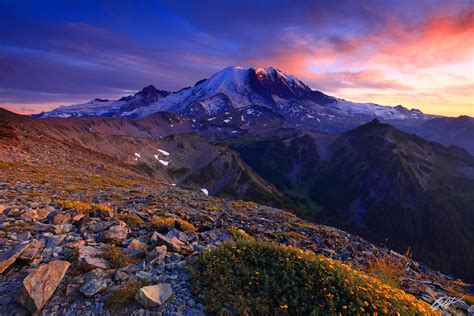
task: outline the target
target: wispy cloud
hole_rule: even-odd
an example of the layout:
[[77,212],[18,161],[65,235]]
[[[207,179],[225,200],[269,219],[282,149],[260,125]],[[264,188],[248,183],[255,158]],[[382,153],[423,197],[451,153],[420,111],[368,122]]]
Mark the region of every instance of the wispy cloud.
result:
[[0,105],[14,105],[20,110],[44,109],[57,105],[85,101],[96,97],[109,98],[118,97],[125,91],[137,90],[148,84],[154,84],[162,89],[176,90],[194,83],[229,65],[256,66],[275,66],[302,79],[313,87],[343,98],[418,107],[427,112],[453,115],[467,113],[474,104],[471,88],[474,83],[474,6],[471,1],[418,1],[314,1],[308,2],[280,1],[227,1],[217,4],[213,1],[138,3],[118,2],[81,5],[35,2],[25,5],[13,2],[1,2],[0,8]]

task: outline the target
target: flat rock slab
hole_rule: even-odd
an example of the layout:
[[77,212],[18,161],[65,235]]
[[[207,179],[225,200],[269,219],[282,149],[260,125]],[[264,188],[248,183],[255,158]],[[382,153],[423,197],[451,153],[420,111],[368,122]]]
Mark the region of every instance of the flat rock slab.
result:
[[107,280],[105,279],[92,279],[80,288],[80,292],[86,296],[91,297],[99,293],[104,292],[107,288]]
[[135,299],[139,302],[145,307],[150,308],[162,305],[170,298],[173,293],[172,289],[170,284],[166,283],[156,285],[148,286],[139,289],[137,293]]
[[17,297],[17,301],[23,305],[33,314],[39,311],[52,295],[64,277],[70,265],[70,262],[58,260],[40,266],[23,280],[21,290]]
[[184,255],[189,255],[193,253],[193,249],[175,237],[169,238],[155,231],[152,237],[152,241],[154,241],[156,245],[165,245],[168,249],[168,250],[173,252],[177,252]]
[[44,245],[41,241],[34,239],[29,243],[24,251],[20,254],[19,259],[26,261],[32,261],[38,252]]
[[100,268],[101,269],[106,269],[110,268],[109,262],[104,259],[99,257],[101,253],[100,250],[91,246],[83,246],[78,249],[78,259],[79,265],[83,266],[90,269]]
[[126,240],[128,232],[128,228],[127,228],[125,223],[123,223],[123,224],[111,226],[108,230],[99,234],[99,238],[100,240],[105,242],[120,243]]
[[0,273],[2,273],[16,261],[16,260],[25,249],[27,246],[27,244],[21,244],[23,245],[19,245],[12,248],[7,251],[0,254]]

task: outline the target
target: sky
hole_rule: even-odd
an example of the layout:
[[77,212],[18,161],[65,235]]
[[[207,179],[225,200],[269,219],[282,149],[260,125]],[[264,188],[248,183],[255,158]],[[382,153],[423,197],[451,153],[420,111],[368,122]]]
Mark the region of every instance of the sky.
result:
[[417,108],[427,113],[451,116],[466,115],[474,116],[474,1],[445,0],[373,1],[316,1],[217,0],[183,1],[38,1],[0,0],[0,107],[27,114],[41,112],[62,105],[81,103],[97,97],[113,99],[134,93],[151,83],[160,89],[174,91],[189,86],[228,66],[259,67],[273,66],[298,78],[314,89],[347,100]]

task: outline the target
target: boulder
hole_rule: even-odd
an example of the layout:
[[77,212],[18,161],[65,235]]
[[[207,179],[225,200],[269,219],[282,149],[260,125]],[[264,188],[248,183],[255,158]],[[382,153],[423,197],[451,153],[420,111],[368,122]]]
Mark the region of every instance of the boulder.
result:
[[27,246],[27,244],[22,244],[12,248],[7,251],[0,254],[0,273],[3,273],[10,265],[14,263]]
[[170,284],[166,283],[156,285],[141,287],[137,292],[135,297],[137,301],[141,303],[144,307],[149,308],[155,307],[159,306],[163,304],[170,298],[173,293],[172,289]]
[[79,265],[85,268],[90,269],[94,269],[98,268],[103,269],[108,269],[110,266],[108,261],[98,256],[102,253],[99,249],[89,246],[83,246],[78,248],[78,261]]
[[66,224],[71,219],[71,215],[68,213],[63,213],[55,212],[50,216],[49,221],[51,224],[58,225]]
[[23,305],[33,314],[37,313],[49,299],[52,295],[64,277],[70,265],[70,262],[57,260],[40,266],[26,277],[23,281],[21,289],[17,297],[17,301]]
[[99,234],[99,239],[104,242],[120,243],[126,240],[126,238],[128,234],[128,228],[127,228],[125,223],[120,222],[120,224],[112,226],[107,230],[106,231]]
[[188,255],[193,253],[193,249],[182,242],[175,237],[171,238],[169,238],[157,232],[154,232],[152,239],[155,243],[157,245],[162,245],[166,246],[168,250],[173,252],[177,252],[184,255]]

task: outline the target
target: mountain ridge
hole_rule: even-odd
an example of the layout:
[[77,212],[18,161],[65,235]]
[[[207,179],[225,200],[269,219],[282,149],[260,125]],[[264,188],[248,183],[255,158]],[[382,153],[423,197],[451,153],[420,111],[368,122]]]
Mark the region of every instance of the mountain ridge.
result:
[[[144,106],[140,108],[133,108],[129,111],[117,112],[113,116],[134,117],[143,117],[154,112],[162,111],[183,112],[185,107],[190,105],[194,102],[201,102],[222,93],[231,99],[237,109],[252,105],[266,105],[269,101],[275,109],[284,105],[295,110],[302,104],[288,104],[288,98],[297,103],[303,100],[309,101],[319,105],[325,105],[339,101],[345,111],[349,101],[338,99],[312,89],[294,76],[289,75],[273,67],[260,68],[227,67],[208,78],[199,81],[192,87],[182,89],[176,92],[169,92],[155,89],[161,98],[155,101],[151,100]],[[410,114],[421,117],[422,113],[418,110],[409,110],[401,106],[391,107],[380,106],[372,103],[350,103],[357,111],[357,105],[365,105],[363,111],[375,110],[384,111],[390,116]],[[63,113],[59,111],[46,112],[34,116],[42,118],[69,114],[62,107]],[[144,92],[145,88],[133,96],[123,97],[116,102],[127,100]],[[78,116],[80,115],[89,116],[93,114],[86,112],[82,114],[78,112],[70,115]],[[245,94],[250,91],[253,99],[246,99]],[[213,107],[219,108],[219,103],[224,101],[212,102]],[[207,114],[213,114],[213,109],[207,108]],[[68,107],[74,112],[75,106]],[[359,116],[365,113],[354,113]],[[188,93],[194,95],[190,99]],[[104,114],[96,113],[95,115],[99,116]],[[272,95],[278,97],[273,99]]]

